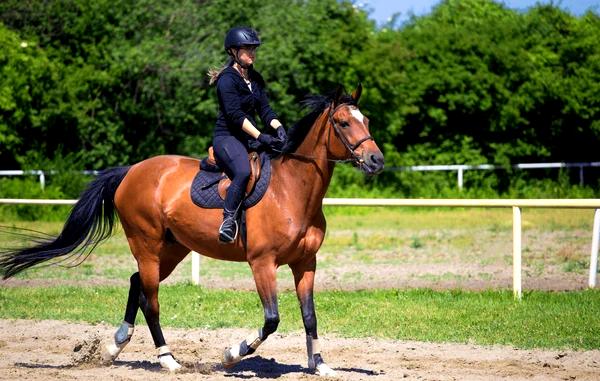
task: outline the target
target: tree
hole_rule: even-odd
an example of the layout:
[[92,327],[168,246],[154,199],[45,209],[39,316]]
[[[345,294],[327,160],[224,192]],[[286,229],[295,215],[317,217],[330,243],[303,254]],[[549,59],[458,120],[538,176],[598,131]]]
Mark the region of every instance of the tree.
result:
[[8,29],[0,23],[0,78],[0,161],[2,167],[14,167],[22,151],[32,143],[27,139],[36,134],[46,121],[46,117],[41,111],[50,101],[48,93],[56,82],[56,68],[41,49],[37,45],[36,41],[22,38],[16,33]]

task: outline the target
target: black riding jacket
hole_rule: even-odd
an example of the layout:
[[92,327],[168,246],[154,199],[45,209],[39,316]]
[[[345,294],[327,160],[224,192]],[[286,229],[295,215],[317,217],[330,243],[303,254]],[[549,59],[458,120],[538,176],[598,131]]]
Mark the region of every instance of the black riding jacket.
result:
[[249,77],[251,84],[252,91],[237,70],[230,66],[224,69],[217,79],[217,93],[219,104],[219,111],[214,131],[214,137],[223,136],[233,136],[237,138],[246,146],[255,139],[242,130],[243,119],[247,118],[253,125],[257,127],[256,118],[256,114],[258,114],[263,123],[268,126],[277,116],[268,103],[265,87],[265,83],[261,75],[253,69],[249,69]]

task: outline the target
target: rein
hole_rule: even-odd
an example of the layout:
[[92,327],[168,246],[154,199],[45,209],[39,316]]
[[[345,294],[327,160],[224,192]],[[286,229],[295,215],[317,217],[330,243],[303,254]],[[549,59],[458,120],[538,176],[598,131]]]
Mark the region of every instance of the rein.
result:
[[[318,158],[316,156],[312,156],[300,154],[292,152],[286,153],[279,151],[280,152],[284,155],[288,155],[300,158],[313,160]],[[325,159],[326,161],[330,162],[339,163],[343,163],[354,162],[357,160],[353,159]]]

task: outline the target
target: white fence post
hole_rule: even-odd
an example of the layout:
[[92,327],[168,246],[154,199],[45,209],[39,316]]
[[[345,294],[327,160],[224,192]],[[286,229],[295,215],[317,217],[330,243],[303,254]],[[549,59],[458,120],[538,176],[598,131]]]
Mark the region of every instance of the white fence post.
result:
[[39,178],[41,189],[44,190],[45,188],[45,175],[43,171],[39,171]]
[[200,285],[200,254],[194,251],[192,251],[192,283],[195,285]]
[[461,192],[463,188],[463,167],[459,167],[458,170],[457,178],[458,182],[458,188]]
[[596,285],[596,280],[598,261],[598,254],[600,234],[600,209],[596,209],[595,212],[594,217],[592,243],[590,262],[589,282],[588,284],[590,288],[594,288]]
[[521,227],[521,212],[520,207],[514,206],[512,207],[513,211],[513,293],[515,298],[520,300],[522,297],[521,268],[522,251],[521,250],[522,246]]

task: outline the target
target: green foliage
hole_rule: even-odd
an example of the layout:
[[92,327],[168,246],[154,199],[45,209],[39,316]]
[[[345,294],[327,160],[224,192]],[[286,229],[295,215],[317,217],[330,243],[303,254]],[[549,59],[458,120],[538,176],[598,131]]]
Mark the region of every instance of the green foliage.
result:
[[149,0],[139,2],[102,0],[91,3],[81,0],[60,2],[14,1],[0,3],[0,20],[20,34],[40,41],[41,48],[58,68],[46,96],[49,101],[37,110],[45,118],[34,138],[13,154],[17,157],[32,149],[51,158],[57,151],[81,153],[81,160],[88,169],[99,169],[114,165],[135,162],[156,154],[173,153],[202,156],[210,143],[217,110],[215,91],[208,86],[206,74],[209,68],[219,66],[226,58],[222,46],[223,35],[232,25],[251,24],[258,28],[265,43],[259,68],[271,86],[273,104],[284,120],[295,121],[300,113],[296,102],[311,91],[321,93],[331,89],[331,83],[343,81],[344,68],[349,68],[345,55],[355,50],[368,38],[372,25],[363,13],[357,13],[349,2],[325,1],[290,2],[281,0],[263,2],[249,1],[242,14],[238,4],[220,0],[200,3],[191,0],[173,3]]
[[42,109],[50,100],[47,92],[56,84],[56,67],[48,58],[43,50],[38,47],[35,40],[23,39],[0,23],[0,78],[0,161],[14,166],[20,152],[32,144],[31,137],[35,136],[47,121]]
[[576,184],[578,180],[578,170],[557,169],[538,170],[534,173],[521,170],[513,170],[507,171],[503,169],[489,170],[467,170],[463,172],[463,190],[458,189],[457,178],[457,171],[386,171],[375,177],[368,177],[349,165],[338,165],[335,170],[330,186],[327,193],[326,197],[401,198],[595,198],[600,197],[600,185],[597,179],[593,184],[582,185]]
[[[600,293],[594,290],[562,293],[540,292],[527,293],[521,302],[513,300],[512,293],[495,291],[479,292],[415,290],[377,290],[373,291],[327,291],[316,293],[315,300],[321,333],[336,334],[347,337],[376,337],[407,340],[511,345],[520,348],[545,348],[596,349],[600,344],[599,326],[595,323],[600,312]],[[94,323],[105,322],[119,324],[126,301],[126,288],[104,287],[5,287],[0,289],[0,318],[55,319]],[[189,285],[167,285],[161,288],[161,311],[162,323],[165,327],[204,328],[240,327],[254,328],[262,323],[263,315],[258,296],[255,292],[204,289]],[[293,292],[284,292],[279,295],[279,307],[282,318],[279,328],[281,332],[299,331],[303,329],[297,299]]]
[[[37,198],[60,199],[66,198],[64,193],[58,187],[48,186],[42,189],[37,178],[33,177],[25,177],[16,179],[0,178],[0,198]],[[0,207],[0,220],[21,220],[28,221],[51,220],[63,220],[65,217],[65,206],[51,206],[29,205],[24,204],[8,205],[1,204]]]
[[[598,102],[599,46],[593,42],[600,38],[600,17],[591,12],[578,19],[552,5],[539,5],[524,13],[513,11],[500,4],[485,0],[451,1],[440,2],[430,15],[413,18],[398,30],[383,29],[377,34],[374,43],[363,51],[364,56],[355,60],[355,66],[366,83],[376,85],[365,96],[364,104],[371,120],[375,136],[384,148],[387,163],[392,166],[423,164],[497,164],[507,167],[514,162],[545,161],[594,161],[597,157],[594,147],[599,139],[597,121],[600,110]],[[385,183],[398,185],[400,193],[414,197],[448,194],[450,174],[420,174],[397,173]],[[491,176],[479,171],[473,182],[484,193],[511,193],[506,176],[499,172]],[[377,65],[369,64],[377,56]]]
[[[59,154],[52,160],[47,159],[37,152],[31,151],[20,160],[28,164],[23,165],[24,170],[43,170],[45,182],[43,189],[37,174],[29,174],[18,177],[0,177],[0,198],[63,199],[77,199],[92,177],[81,173],[82,165],[76,154],[63,155]],[[66,217],[70,206],[49,205],[34,205],[18,204],[16,205],[0,205],[0,220],[11,220],[36,221],[42,220],[63,221]]]
[[[0,3],[0,142],[1,168],[32,167],[35,155],[55,161],[73,154],[82,168],[95,169],[133,163],[150,156],[165,153],[202,156],[210,143],[217,107],[215,92],[208,84],[206,71],[226,61],[221,42],[226,31],[233,25],[251,25],[259,30],[263,42],[256,65],[268,82],[272,105],[287,126],[303,115],[297,102],[309,93],[327,93],[336,82],[351,87],[361,80],[366,88],[360,107],[370,117],[372,133],[385,154],[388,167],[416,164],[498,164],[508,169],[516,162],[562,161],[566,162],[595,161],[600,134],[600,16],[592,11],[578,18],[551,4],[539,4],[522,13],[493,0],[443,0],[426,16],[412,18],[396,29],[393,22],[379,29],[350,1],[324,0],[290,1],[281,0],[209,1],[110,0],[86,1],[7,0]],[[417,197],[456,194],[452,173],[418,174],[403,172],[389,173],[370,181],[342,168],[332,183],[331,195],[394,194]],[[514,172],[472,172],[465,179],[469,195],[548,193],[548,186],[536,191],[538,184],[535,174],[513,178]],[[598,176],[594,175],[589,182],[595,186]]]

